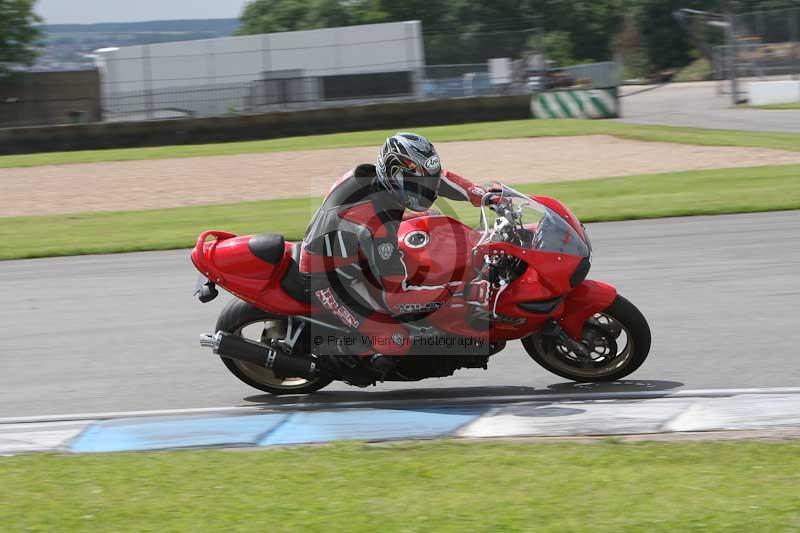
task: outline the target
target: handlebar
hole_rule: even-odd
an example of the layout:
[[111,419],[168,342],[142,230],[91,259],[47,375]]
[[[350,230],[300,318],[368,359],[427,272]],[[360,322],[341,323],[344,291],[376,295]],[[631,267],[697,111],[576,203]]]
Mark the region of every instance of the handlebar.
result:
[[489,209],[495,212],[496,214],[505,218],[511,223],[513,223],[520,218],[514,210],[510,208],[510,202],[502,202],[502,203],[489,204]]

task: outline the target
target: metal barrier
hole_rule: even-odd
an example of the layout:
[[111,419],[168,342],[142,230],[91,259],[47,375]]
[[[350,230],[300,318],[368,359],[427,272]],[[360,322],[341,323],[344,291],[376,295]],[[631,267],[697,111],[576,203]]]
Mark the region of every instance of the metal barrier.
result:
[[563,68],[559,70],[568,74],[571,78],[575,80],[576,85],[594,88],[601,88],[618,87],[620,78],[620,70],[618,64],[612,61],[576,65]]

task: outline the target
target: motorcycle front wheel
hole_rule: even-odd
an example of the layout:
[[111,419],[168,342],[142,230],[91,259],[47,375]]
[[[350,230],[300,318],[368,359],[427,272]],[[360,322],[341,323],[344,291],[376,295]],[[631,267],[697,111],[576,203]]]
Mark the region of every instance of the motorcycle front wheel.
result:
[[521,340],[528,354],[541,366],[557,375],[576,382],[607,382],[620,380],[638,369],[645,361],[649,353],[651,342],[651,334],[647,321],[638,309],[620,294],[615,299],[609,307],[591,317],[584,325],[582,342],[590,351],[588,356],[577,354],[556,337],[545,337],[537,333]]
[[[268,313],[242,300],[236,299],[228,303],[220,314],[214,331],[222,331],[251,340],[268,344],[272,339],[284,339],[286,332],[286,318]],[[282,378],[275,375],[271,369],[255,364],[221,357],[223,363],[237,378],[254,388],[276,395],[312,393],[323,388],[331,383],[331,379],[320,377],[311,380],[298,377]]]

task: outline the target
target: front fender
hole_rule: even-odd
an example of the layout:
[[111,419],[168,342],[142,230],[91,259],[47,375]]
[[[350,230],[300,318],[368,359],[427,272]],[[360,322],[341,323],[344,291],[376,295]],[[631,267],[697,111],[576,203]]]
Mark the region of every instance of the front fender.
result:
[[565,310],[560,319],[560,325],[565,332],[578,341],[583,339],[583,326],[586,321],[595,314],[605,310],[616,299],[617,291],[613,286],[598,281],[586,280],[568,294],[565,300]]

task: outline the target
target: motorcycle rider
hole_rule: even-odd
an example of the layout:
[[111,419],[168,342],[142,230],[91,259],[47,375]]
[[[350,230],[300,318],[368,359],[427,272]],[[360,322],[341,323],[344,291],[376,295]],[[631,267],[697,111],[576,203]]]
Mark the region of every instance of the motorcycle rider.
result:
[[[491,287],[488,281],[456,282],[438,286],[410,284],[402,251],[397,250],[399,226],[407,209],[420,213],[427,211],[439,195],[452,200],[468,201],[479,207],[487,190],[452,172],[442,169],[437,151],[429,140],[413,133],[400,132],[388,138],[380,149],[375,165],[361,164],[347,173],[333,185],[305,232],[298,269],[311,276],[313,296],[350,330],[354,330],[372,340],[359,354],[363,359],[369,357],[372,368],[382,377],[393,369],[410,348],[409,330],[403,325],[402,314],[432,311],[444,305],[488,305]],[[370,283],[379,289],[383,301],[377,303],[367,287]],[[366,272],[360,267],[364,258],[369,266]],[[499,186],[492,184],[488,190],[497,192]]]

